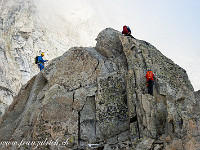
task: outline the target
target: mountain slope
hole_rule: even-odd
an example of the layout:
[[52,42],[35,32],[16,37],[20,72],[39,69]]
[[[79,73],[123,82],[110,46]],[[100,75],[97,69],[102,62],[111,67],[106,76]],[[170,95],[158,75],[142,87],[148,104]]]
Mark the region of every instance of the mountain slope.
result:
[[[61,56],[51,61],[47,67],[36,76],[31,79],[21,90],[1,120],[0,127],[0,141],[32,141],[50,141],[59,142],[60,145],[47,143],[42,145],[33,144],[13,145],[2,145],[0,149],[16,149],[17,145],[21,149],[32,149],[36,148],[43,149],[87,149],[93,144],[100,149],[152,149],[181,149],[196,148],[200,145],[196,136],[198,132],[194,122],[199,119],[199,114],[195,113],[196,101],[193,88],[184,69],[175,64],[163,55],[153,46],[149,43],[121,35],[119,31],[107,28],[98,35],[96,47],[76,47],[72,48]],[[152,69],[156,77],[153,96],[147,94],[145,76],[147,69]]]

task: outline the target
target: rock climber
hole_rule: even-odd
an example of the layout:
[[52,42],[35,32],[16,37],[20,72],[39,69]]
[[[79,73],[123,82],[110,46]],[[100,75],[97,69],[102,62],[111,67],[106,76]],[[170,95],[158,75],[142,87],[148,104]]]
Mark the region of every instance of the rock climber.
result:
[[124,24],[122,34],[126,36],[130,36],[131,38],[135,38],[131,35],[131,31],[129,27],[125,25]]
[[153,95],[153,91],[154,79],[154,75],[152,71],[150,70],[148,70],[146,76],[146,80],[147,78],[146,84],[148,88],[148,94]]
[[37,59],[38,68],[40,68],[40,72],[44,67],[44,62],[47,62],[49,60],[43,60],[44,53],[41,53],[41,56],[38,56]]

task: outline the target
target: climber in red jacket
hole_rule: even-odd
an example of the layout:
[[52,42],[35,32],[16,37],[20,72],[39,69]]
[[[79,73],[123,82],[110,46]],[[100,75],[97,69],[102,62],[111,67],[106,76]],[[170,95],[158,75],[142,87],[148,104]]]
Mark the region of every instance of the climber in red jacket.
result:
[[154,75],[152,71],[150,70],[148,70],[146,76],[147,82],[146,82],[148,89],[148,94],[153,95],[153,89],[154,79]]
[[126,36],[130,36],[131,38],[135,38],[131,35],[131,31],[129,27],[125,25],[124,24],[122,34]]

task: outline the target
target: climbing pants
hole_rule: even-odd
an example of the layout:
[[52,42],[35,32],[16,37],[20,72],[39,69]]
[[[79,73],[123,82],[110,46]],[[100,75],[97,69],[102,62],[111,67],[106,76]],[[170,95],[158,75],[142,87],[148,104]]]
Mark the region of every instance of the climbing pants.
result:
[[148,87],[147,85],[148,89],[148,94],[153,95],[153,81],[151,80],[149,81],[148,82]]
[[38,66],[40,68],[40,72],[44,67],[45,66],[41,63],[39,63]]

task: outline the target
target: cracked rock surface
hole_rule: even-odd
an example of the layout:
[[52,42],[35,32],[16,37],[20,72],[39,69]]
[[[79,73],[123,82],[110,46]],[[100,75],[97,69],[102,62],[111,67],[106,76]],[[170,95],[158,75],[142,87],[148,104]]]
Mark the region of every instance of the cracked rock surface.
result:
[[[199,93],[195,93],[186,73],[184,69],[175,64],[149,43],[129,37],[120,35],[120,32],[110,28],[107,28],[98,34],[96,47],[74,47],[62,55],[51,61],[47,67],[23,86],[11,105],[3,116],[0,123],[0,141],[42,141],[49,140],[61,142],[67,141],[67,144],[54,145],[50,144],[46,145],[38,145],[37,149],[66,149],[70,150],[81,149],[92,149],[89,144],[95,144],[96,149],[111,150],[123,150],[136,149],[140,150],[153,149],[157,150],[166,149],[166,150],[173,149],[181,150],[186,149],[197,149],[199,146],[198,136],[199,114],[194,110],[198,110]],[[153,96],[147,93],[145,76],[148,69],[152,70],[156,76]],[[16,149],[17,145],[0,145],[1,149]],[[34,149],[36,145],[22,145],[18,149]]]

